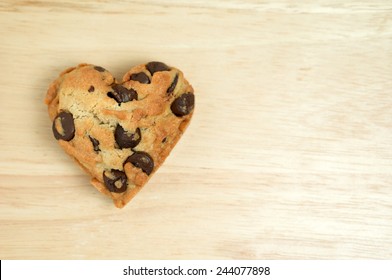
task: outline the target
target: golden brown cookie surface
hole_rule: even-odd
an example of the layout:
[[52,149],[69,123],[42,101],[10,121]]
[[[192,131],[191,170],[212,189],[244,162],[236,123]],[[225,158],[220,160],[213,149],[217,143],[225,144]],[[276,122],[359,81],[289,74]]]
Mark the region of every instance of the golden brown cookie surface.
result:
[[160,62],[152,62],[134,67],[124,75],[122,83],[118,83],[108,71],[101,67],[88,64],[84,64],[65,70],[50,86],[45,99],[52,122],[53,135],[60,145],[92,178],[91,182],[99,191],[112,198],[116,206],[120,208],[128,203],[161,165],[177,142],[186,128],[192,116],[194,107],[194,94],[193,89],[180,70]]

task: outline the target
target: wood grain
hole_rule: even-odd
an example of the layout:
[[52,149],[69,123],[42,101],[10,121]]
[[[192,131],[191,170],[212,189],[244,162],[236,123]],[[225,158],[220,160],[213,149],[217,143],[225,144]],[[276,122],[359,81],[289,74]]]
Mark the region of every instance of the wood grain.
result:
[[[2,91],[0,99],[0,259],[343,259],[392,259],[392,1],[284,1],[70,1],[0,1],[0,54]],[[43,100],[48,85],[64,68],[85,62],[101,65],[119,77],[133,65],[151,60],[160,60],[182,69],[195,88],[197,94],[195,115],[187,132],[162,167],[134,200],[123,210],[117,209],[91,186],[87,177],[60,149],[53,137]]]

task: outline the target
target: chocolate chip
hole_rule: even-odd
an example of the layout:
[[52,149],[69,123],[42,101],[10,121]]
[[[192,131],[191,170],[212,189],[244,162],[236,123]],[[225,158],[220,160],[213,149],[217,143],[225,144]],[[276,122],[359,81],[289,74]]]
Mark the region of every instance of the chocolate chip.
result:
[[100,72],[105,72],[106,70],[106,69],[100,66],[94,66],[94,69]]
[[88,92],[91,92],[89,93],[94,92],[95,89],[94,86],[91,85],[89,89],[88,88]]
[[93,145],[94,151],[98,153],[100,151],[101,151],[99,147],[100,142],[96,139],[90,136],[89,137],[89,138]]
[[58,140],[60,139],[65,141],[69,141],[73,139],[75,134],[75,128],[73,116],[72,114],[68,112],[62,111],[56,117],[53,122],[52,129],[55,138]]
[[112,86],[112,90],[113,88],[114,92],[109,92],[108,91],[107,96],[116,100],[119,104],[131,101],[135,99],[137,100],[138,96],[136,91],[132,89],[128,89],[121,85],[117,84],[116,84]]
[[194,94],[192,93],[184,93],[173,101],[171,105],[171,109],[174,114],[179,117],[189,114],[193,109],[194,107]]
[[128,157],[124,163],[124,165],[129,162],[130,163],[131,163],[136,167],[141,168],[143,172],[144,172],[148,175],[150,175],[154,167],[154,162],[150,155],[148,153],[144,152],[141,152],[137,151],[139,152],[135,152],[130,156]]
[[164,137],[161,142],[161,143],[165,143],[167,141],[167,137]]
[[178,75],[177,73],[172,83],[168,89],[167,88],[167,93],[169,94],[173,92],[177,84],[178,80]]
[[103,173],[103,177],[104,183],[107,188],[110,192],[119,193],[125,192],[127,188],[127,179],[126,174],[122,171],[114,169],[109,170],[111,171],[104,171]]
[[143,84],[150,84],[150,80],[149,77],[143,72],[139,72],[141,73],[136,73],[131,75],[130,78],[130,80],[134,80],[139,82]]
[[121,149],[124,148],[133,148],[137,146],[141,140],[141,132],[139,128],[137,128],[135,132],[131,133],[125,130],[124,129],[120,124],[118,124],[115,130],[114,134],[115,140],[118,145]]
[[152,76],[155,72],[164,71],[169,71],[170,69],[167,65],[161,62],[152,61],[154,62],[149,62],[146,66],[147,70],[151,73]]

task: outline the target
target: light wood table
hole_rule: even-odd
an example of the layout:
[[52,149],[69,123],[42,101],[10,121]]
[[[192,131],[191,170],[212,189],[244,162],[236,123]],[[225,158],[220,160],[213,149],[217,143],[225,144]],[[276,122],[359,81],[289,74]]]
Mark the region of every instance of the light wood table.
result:
[[[0,86],[0,258],[5,259],[282,259],[392,259],[392,2],[387,0],[332,1],[119,1],[9,1],[0,2]],[[101,65],[119,77],[132,66],[152,60],[159,60],[182,69],[196,90],[196,109],[191,125],[166,162],[134,200],[124,209],[118,210],[89,184],[89,179],[60,148],[54,138],[43,100],[49,83],[65,68],[84,62]]]

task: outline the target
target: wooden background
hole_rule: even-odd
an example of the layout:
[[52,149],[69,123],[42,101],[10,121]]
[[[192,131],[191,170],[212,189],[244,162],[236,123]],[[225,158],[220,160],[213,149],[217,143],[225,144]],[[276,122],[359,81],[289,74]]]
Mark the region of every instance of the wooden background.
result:
[[[0,259],[322,259],[392,259],[392,2],[387,0],[329,1],[246,1],[242,0],[220,1],[205,0],[193,1],[0,1],[0,86]],[[116,209],[110,200],[98,193],[89,183],[89,179],[60,148],[54,139],[43,100],[49,83],[65,68],[84,62],[102,65],[120,78],[131,66],[157,59],[182,69],[196,90],[196,110],[190,127],[165,163],[135,199],[123,210]]]

